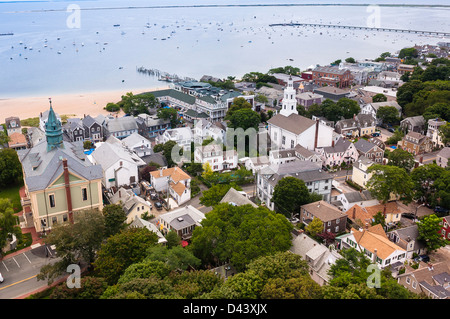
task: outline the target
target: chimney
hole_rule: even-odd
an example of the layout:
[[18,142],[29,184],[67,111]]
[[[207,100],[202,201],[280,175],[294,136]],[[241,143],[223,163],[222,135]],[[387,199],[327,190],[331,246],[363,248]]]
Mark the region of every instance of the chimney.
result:
[[73,217],[72,206],[71,194],[70,185],[69,173],[68,169],[67,160],[65,157],[63,160],[62,158],[63,168],[63,172],[65,184],[66,197],[69,219],[70,223],[74,223]]
[[119,189],[119,198],[121,198],[121,191]]
[[335,141],[333,139],[332,143],[332,147],[336,146],[335,145]]
[[385,204],[384,206],[383,215],[385,219],[386,217],[386,211],[387,209]]
[[372,262],[375,263],[376,263],[377,255],[377,250],[375,247],[374,251],[373,258]]
[[369,225],[366,221],[365,225],[365,229],[368,229],[369,227]]
[[160,173],[160,177],[164,176],[163,175],[162,173],[162,169],[161,167],[159,171]]
[[315,140],[314,143],[314,151],[317,147],[318,143],[318,139],[319,123],[319,119],[317,119],[316,122]]
[[356,214],[356,209],[357,208],[353,207],[352,219],[355,220]]

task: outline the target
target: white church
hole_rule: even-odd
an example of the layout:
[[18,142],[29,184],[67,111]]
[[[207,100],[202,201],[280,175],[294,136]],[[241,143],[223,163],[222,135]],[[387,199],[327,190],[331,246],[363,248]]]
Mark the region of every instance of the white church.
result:
[[319,148],[332,146],[333,142],[333,133],[334,129],[321,123],[299,115],[297,109],[296,91],[294,88],[291,76],[284,90],[284,93],[281,110],[268,121],[268,129],[272,144],[280,149],[293,149],[296,145],[300,145],[306,149],[314,151]]

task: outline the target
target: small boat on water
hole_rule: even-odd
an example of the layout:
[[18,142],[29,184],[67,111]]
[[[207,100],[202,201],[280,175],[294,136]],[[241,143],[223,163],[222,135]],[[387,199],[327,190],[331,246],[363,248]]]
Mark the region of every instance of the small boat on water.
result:
[[119,25],[121,24],[115,24],[112,26],[117,27],[121,26]]

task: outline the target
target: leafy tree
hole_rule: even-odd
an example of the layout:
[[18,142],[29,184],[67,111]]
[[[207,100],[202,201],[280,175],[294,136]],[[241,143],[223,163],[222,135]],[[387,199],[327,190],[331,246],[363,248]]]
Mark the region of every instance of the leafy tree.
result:
[[397,128],[394,132],[393,135],[386,140],[385,144],[389,145],[392,144],[397,145],[398,141],[402,140],[405,134],[404,133],[401,129]]
[[114,103],[107,103],[106,107],[104,109],[109,112],[116,112],[120,110],[120,106],[118,104]]
[[229,120],[229,127],[236,129],[241,127],[244,131],[250,128],[254,128],[256,131],[258,128],[258,126],[261,121],[261,118],[259,114],[251,109],[247,108],[242,109],[234,110],[231,115],[227,115],[227,119]]
[[383,123],[394,124],[398,122],[399,120],[398,114],[398,110],[395,107],[391,106],[381,106],[378,110],[376,114],[376,117],[382,121]]
[[388,165],[398,166],[396,167],[404,168],[407,172],[411,171],[415,164],[415,160],[414,156],[410,153],[406,151],[399,148],[398,148],[388,154],[388,161],[389,159]]
[[14,214],[14,210],[12,204],[10,200],[6,198],[0,198],[0,256],[2,252],[2,249],[6,246],[8,237],[9,238],[10,234],[14,233],[16,226],[18,221],[16,216]]
[[313,218],[313,220],[305,227],[305,231],[312,237],[315,238],[319,237],[317,235],[323,232],[324,228],[324,226],[322,222],[319,218]]
[[174,141],[170,140],[163,144],[163,154],[166,159],[167,163],[168,163],[168,167],[171,167],[175,165],[175,163],[172,158],[172,149],[178,144]]
[[439,129],[439,135],[441,136],[442,142],[445,146],[449,146],[450,144],[450,123],[448,122],[445,124],[440,126]]
[[134,263],[127,267],[123,274],[120,277],[117,283],[120,285],[135,279],[139,278],[143,279],[148,278],[153,276],[159,279],[164,279],[174,269],[162,261],[149,259],[144,259],[143,261]]
[[167,241],[166,245],[169,249],[179,245],[181,244],[181,239],[179,235],[174,231],[170,231],[165,237]]
[[213,185],[210,189],[203,191],[202,196],[201,198],[200,196],[200,203],[203,205],[208,206],[208,207],[217,205],[222,199],[229,190],[231,188],[233,188],[239,191],[243,190],[242,189],[241,187],[233,183],[229,184],[219,184]]
[[343,109],[330,99],[327,99],[322,102],[321,107],[322,112],[323,116],[327,118],[329,121],[333,121],[335,122],[339,120],[340,120],[344,113]]
[[144,93],[135,95],[131,92],[127,92],[126,94],[122,96],[122,100],[118,103],[126,114],[130,114],[134,116],[143,113],[149,114],[149,108],[154,108],[158,105],[158,101],[155,96],[151,93]]
[[350,57],[346,59],[345,58],[345,62],[350,63],[356,63],[356,60],[354,58]]
[[173,128],[177,126],[178,122],[178,113],[176,109],[167,107],[162,108],[158,109],[157,113],[157,117],[164,120],[170,120],[171,126]]
[[279,278],[270,279],[264,286],[261,292],[261,298],[264,299],[321,299],[322,295],[322,289],[311,277],[307,276],[302,276],[300,277],[290,278],[286,280]]
[[153,147],[153,151],[156,153],[162,152],[164,149],[164,144],[160,143],[161,144],[157,144]]
[[439,177],[445,175],[446,170],[436,164],[432,163],[430,164],[426,164],[413,169],[411,173],[411,178],[414,184],[414,188],[415,198],[419,198],[429,203],[431,202],[434,203],[435,201],[436,187],[435,182]]
[[374,226],[378,224],[382,225],[384,228],[385,224],[385,218],[383,213],[382,212],[378,212],[374,215],[373,222],[372,221],[371,225]]
[[[10,140],[10,138],[4,131],[0,131],[0,146],[6,146]],[[3,128],[1,125],[0,127]]]
[[418,56],[418,50],[412,47],[410,48],[405,48],[401,49],[399,55],[397,56],[401,59],[406,58],[417,58]]
[[85,276],[80,279],[80,288],[68,288],[67,285],[57,285],[48,298],[52,299],[99,299],[107,287],[106,281],[102,278],[100,278],[89,276]]
[[7,148],[0,150],[0,188],[3,188],[12,185],[16,184],[21,183],[23,178],[22,171],[22,166],[20,162],[16,150]]
[[98,275],[104,277],[110,285],[115,284],[126,268],[134,263],[143,261],[146,256],[147,249],[157,244],[158,239],[157,235],[146,228],[129,228],[108,238],[106,242],[102,244],[98,252],[98,256],[94,263],[95,269]]
[[372,98],[372,102],[374,103],[381,102],[385,102],[387,101],[387,97],[384,94],[380,93],[375,95]]
[[238,97],[234,98],[232,103],[229,108],[226,114],[225,119],[228,119],[235,111],[243,109],[252,109],[252,105],[243,97]]
[[202,167],[203,169],[203,171],[201,175],[204,179],[209,180],[210,178],[214,173],[209,162],[205,162]]
[[109,237],[116,234],[125,229],[127,225],[125,222],[127,218],[124,210],[122,205],[118,204],[111,204],[104,206],[102,212],[105,218],[105,237]]
[[306,115],[308,118],[312,118],[313,116],[317,116],[319,117],[324,116],[324,112],[322,107],[320,106],[322,105],[314,104],[309,107],[307,113],[306,111]]
[[274,188],[272,200],[274,202],[276,211],[279,213],[281,213],[287,217],[291,217],[292,215],[300,212],[300,206],[309,203],[310,195],[308,189],[303,181],[291,176],[288,176],[281,179]]
[[425,109],[425,111],[423,115],[424,119],[427,121],[430,119],[440,118],[446,120],[446,121],[450,121],[450,103],[445,103],[439,102],[437,103],[432,105]]
[[336,104],[336,106],[340,108],[342,111],[342,116],[346,119],[353,118],[353,116],[358,114],[360,111],[360,106],[359,106],[357,101],[347,98],[341,98]]
[[339,59],[335,61],[331,63],[329,64],[331,65],[339,65],[342,61],[343,60]]
[[436,190],[435,195],[435,197],[440,206],[442,206],[446,208],[450,208],[450,171],[447,170],[437,178],[434,182],[434,186]]
[[148,255],[146,259],[149,260],[162,262],[173,270],[181,271],[186,270],[190,267],[195,268],[201,264],[201,260],[195,257],[192,252],[184,248],[179,245],[177,245],[170,248],[162,246],[151,247],[151,248],[147,250]]
[[417,223],[419,235],[418,240],[422,241],[430,252],[435,251],[441,247],[443,247],[450,243],[449,241],[442,237],[442,236],[439,232],[442,227],[441,223],[441,219],[434,214],[426,216],[421,220]]
[[407,173],[405,169],[395,166],[375,164],[368,169],[368,173],[372,173],[372,176],[367,183],[367,188],[373,196],[384,203],[387,203],[391,198],[391,196],[398,196],[400,200],[406,204],[412,201],[412,197],[414,185],[409,174]]
[[102,213],[96,210],[88,210],[90,211],[78,212],[74,215],[74,223],[65,223],[52,226],[52,230],[45,239],[46,245],[55,245],[57,254],[59,258],[57,262],[43,266],[37,277],[38,280],[47,280],[50,285],[54,279],[65,273],[68,265],[83,262],[87,263],[89,266],[94,262],[96,254],[104,238],[105,228],[105,222]]
[[[213,210],[207,214],[205,219],[201,221],[202,226],[194,229],[191,241],[191,248],[195,256],[201,259],[204,264],[219,264],[225,262],[230,262],[238,270],[243,270],[248,263],[259,257],[269,255],[279,251],[287,250],[291,246],[290,239],[290,232],[293,226],[283,215],[275,213],[264,207],[260,207],[256,208],[250,205],[234,206],[227,203],[223,203],[215,206]],[[263,241],[266,245],[260,245]]]

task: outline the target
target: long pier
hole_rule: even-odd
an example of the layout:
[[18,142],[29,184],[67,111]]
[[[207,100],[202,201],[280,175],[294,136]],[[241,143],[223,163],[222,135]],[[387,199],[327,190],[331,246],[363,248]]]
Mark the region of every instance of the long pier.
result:
[[430,35],[450,37],[450,32],[432,31],[416,30],[400,29],[388,28],[376,27],[354,26],[343,25],[337,24],[327,24],[305,23],[278,23],[276,24],[269,24],[270,27],[284,26],[301,27],[313,27],[328,28],[351,29],[356,30],[379,31],[389,32],[408,33]]

